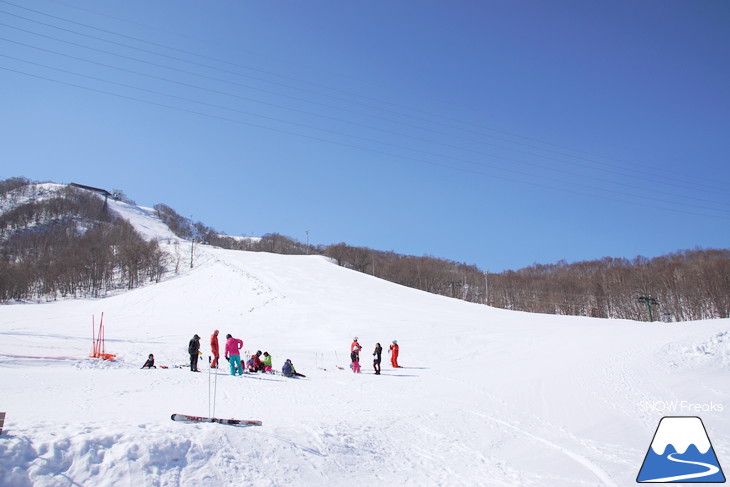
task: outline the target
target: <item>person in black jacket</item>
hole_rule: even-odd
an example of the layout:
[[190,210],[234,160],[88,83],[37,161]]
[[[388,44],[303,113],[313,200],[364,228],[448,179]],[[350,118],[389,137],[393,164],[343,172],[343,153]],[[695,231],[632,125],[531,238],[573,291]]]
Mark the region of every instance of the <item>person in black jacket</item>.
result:
[[375,349],[373,353],[374,358],[373,363],[374,368],[375,372],[376,375],[380,375],[381,369],[381,365],[380,367],[381,362],[382,348],[380,343],[376,343],[376,345]]
[[154,358],[153,354],[149,354],[149,356],[147,360],[143,366],[142,365],[142,369],[147,368],[156,368],[156,366],[154,364]]
[[189,343],[188,351],[190,355],[190,370],[194,372],[199,372],[197,366],[200,347],[200,338],[196,333]]

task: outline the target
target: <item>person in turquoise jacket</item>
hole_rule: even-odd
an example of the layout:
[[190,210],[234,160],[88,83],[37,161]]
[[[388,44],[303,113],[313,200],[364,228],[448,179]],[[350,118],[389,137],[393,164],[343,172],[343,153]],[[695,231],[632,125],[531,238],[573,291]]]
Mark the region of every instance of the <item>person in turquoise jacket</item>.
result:
[[231,334],[226,334],[227,339],[225,347],[225,357],[229,362],[231,375],[236,375],[236,370],[241,376],[243,373],[240,357],[240,351],[243,345],[242,340],[233,338]]

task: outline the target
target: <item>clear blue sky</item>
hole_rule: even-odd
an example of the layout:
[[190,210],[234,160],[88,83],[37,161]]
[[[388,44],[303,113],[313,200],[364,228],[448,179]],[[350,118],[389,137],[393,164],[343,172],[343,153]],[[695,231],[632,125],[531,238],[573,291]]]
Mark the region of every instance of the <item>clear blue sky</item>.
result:
[[730,239],[730,4],[726,1],[415,1],[171,1],[0,0],[0,176],[79,183],[123,191],[140,205],[168,204],[180,213],[231,235],[259,235],[276,232],[316,244],[345,243],[401,253],[444,257],[496,272],[534,264],[616,257],[654,256],[698,246],[727,248]]

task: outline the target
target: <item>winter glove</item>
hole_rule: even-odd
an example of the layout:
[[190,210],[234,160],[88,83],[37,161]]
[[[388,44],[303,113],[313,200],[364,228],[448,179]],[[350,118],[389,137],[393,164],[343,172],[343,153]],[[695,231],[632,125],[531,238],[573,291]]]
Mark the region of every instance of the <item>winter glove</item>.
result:
[[226,360],[230,362],[230,358],[229,357],[225,357]]

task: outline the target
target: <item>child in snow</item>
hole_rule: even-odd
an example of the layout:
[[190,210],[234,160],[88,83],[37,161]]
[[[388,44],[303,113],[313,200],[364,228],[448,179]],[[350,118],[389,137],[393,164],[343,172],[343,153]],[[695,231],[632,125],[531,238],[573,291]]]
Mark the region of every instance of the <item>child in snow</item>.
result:
[[305,375],[298,373],[290,359],[287,359],[285,363],[282,368],[282,374],[287,377],[305,377]]
[[153,354],[149,354],[148,358],[144,365],[143,364],[142,369],[147,368],[156,368],[156,366],[154,364],[154,358]]
[[380,375],[381,370],[380,363],[381,365],[381,360],[382,348],[380,343],[376,343],[375,349],[373,353],[374,358],[373,363],[374,370],[376,375]]
[[272,367],[272,358],[266,350],[263,354],[264,358],[263,360],[264,372],[268,372],[269,373],[273,372]]
[[251,371],[254,372],[259,372],[264,370],[264,368],[263,364],[260,358],[262,353],[259,349],[256,354],[252,356],[252,364]]
[[353,342],[351,345],[351,368],[354,373],[360,373],[359,352],[362,348],[358,341],[358,337],[354,337]]

